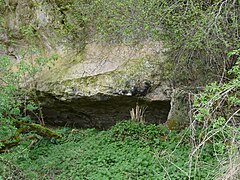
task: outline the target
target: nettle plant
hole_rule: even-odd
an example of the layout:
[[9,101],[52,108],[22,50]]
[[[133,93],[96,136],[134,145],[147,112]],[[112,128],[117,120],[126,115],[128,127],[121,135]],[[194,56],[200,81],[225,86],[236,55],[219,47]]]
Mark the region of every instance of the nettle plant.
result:
[[[19,63],[15,64],[12,63],[7,56],[1,56],[0,59],[0,123],[0,152],[13,146],[19,143],[21,138],[20,136],[22,133],[26,133],[31,132],[34,128],[35,132],[41,126],[36,126],[31,125],[31,119],[29,115],[28,117],[29,111],[37,116],[38,113],[35,113],[36,110],[40,110],[39,104],[34,101],[34,93],[31,87],[34,81],[36,74],[42,70],[44,66],[52,60],[57,58],[55,56],[49,57],[37,57],[32,63],[28,63],[23,59]],[[40,124],[44,126],[44,121],[39,117],[38,119]]]
[[[217,157],[229,155],[229,158],[234,158],[240,146],[240,79],[240,49],[229,52],[229,58],[233,56],[238,57],[236,63],[230,70],[226,72],[226,80],[222,80],[221,82],[215,82],[205,87],[204,91],[199,94],[195,97],[193,106],[194,110],[193,119],[194,119],[192,128],[193,134],[193,144],[194,146],[191,158],[194,155],[200,155],[207,144],[212,144],[213,150],[213,154]],[[196,126],[200,127],[199,133],[195,128]],[[220,161],[220,159],[216,158]]]

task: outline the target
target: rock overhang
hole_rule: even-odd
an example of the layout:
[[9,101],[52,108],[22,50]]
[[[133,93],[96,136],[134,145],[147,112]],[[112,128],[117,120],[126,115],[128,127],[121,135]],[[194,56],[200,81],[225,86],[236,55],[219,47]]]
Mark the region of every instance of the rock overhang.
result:
[[118,121],[126,119],[130,119],[130,110],[138,104],[147,108],[145,114],[146,121],[150,123],[162,123],[166,121],[170,110],[171,92],[171,87],[169,82],[162,77],[162,67],[164,63],[164,56],[162,55],[161,44],[152,42],[145,42],[140,44],[132,46],[111,44],[88,44],[84,51],[69,61],[66,57],[61,59],[59,64],[44,73],[37,83],[36,90],[40,92],[39,95],[46,121],[53,124],[69,124],[81,127],[96,127],[101,129],[110,127]]

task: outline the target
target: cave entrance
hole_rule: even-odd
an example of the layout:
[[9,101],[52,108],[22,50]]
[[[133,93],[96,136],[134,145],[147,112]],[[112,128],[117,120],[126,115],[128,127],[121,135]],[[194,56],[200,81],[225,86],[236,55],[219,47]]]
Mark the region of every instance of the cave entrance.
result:
[[144,114],[145,120],[148,123],[160,124],[166,122],[171,106],[169,101],[147,101],[136,97],[120,96],[105,96],[89,97],[84,97],[76,99],[72,99],[68,101],[62,101],[54,97],[49,96],[45,99],[42,99],[42,109],[46,123],[57,126],[61,125],[65,125],[73,127],[84,128],[90,128],[105,129],[109,128],[114,125],[118,122],[122,120],[127,120],[131,119],[130,113],[131,109],[136,107],[136,103],[140,106],[147,107]]

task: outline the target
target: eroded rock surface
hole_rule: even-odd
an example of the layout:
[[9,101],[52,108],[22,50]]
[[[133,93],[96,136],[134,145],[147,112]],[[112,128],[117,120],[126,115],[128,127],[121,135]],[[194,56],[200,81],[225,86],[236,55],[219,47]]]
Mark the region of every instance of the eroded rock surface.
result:
[[[60,8],[60,4],[67,4],[72,1],[57,1],[51,2],[39,0],[31,0],[33,1],[24,0],[20,1],[10,0],[6,6],[1,10],[4,17],[4,27],[0,34],[0,40],[2,45],[0,48],[0,55],[7,55],[14,61],[18,62],[23,59],[30,60],[35,56],[57,54],[59,58],[53,65],[50,70],[46,69],[41,72],[35,83],[35,89],[38,93],[38,98],[42,105],[44,118],[46,122],[57,125],[63,125],[67,124],[83,127],[94,127],[103,128],[111,126],[118,121],[130,118],[130,110],[135,107],[137,103],[141,106],[148,106],[145,115],[146,121],[156,123],[161,123],[166,121],[169,113],[172,90],[171,86],[164,76],[165,57],[163,53],[163,48],[161,42],[145,41],[128,45],[99,41],[95,41],[93,37],[84,38],[86,34],[79,36],[63,33],[65,26],[64,20],[69,12],[66,8]],[[21,55],[28,50],[29,54]]]
[[149,42],[145,42],[134,46],[103,44],[88,44],[82,54],[73,57],[67,61],[67,57],[63,57],[53,68],[44,72],[36,84],[36,88],[39,92],[39,96],[41,100],[45,117],[48,122],[54,124],[69,124],[82,127],[90,127],[107,128],[114,124],[118,121],[126,119],[130,119],[130,110],[138,104],[147,108],[145,115],[146,122],[157,123],[161,123],[166,122],[170,108],[171,92],[170,84],[161,76],[162,70],[161,68],[164,62],[163,50],[160,43]]

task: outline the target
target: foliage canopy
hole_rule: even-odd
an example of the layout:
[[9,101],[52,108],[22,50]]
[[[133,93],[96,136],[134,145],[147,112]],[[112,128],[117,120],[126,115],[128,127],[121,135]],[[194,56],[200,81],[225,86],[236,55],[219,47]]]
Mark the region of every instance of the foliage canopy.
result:
[[239,48],[239,35],[240,21],[239,17],[240,9],[240,5],[238,1],[216,1],[182,0],[178,1],[156,0],[149,1],[135,0],[128,0],[124,1],[118,0],[113,1],[103,0],[90,1],[84,0],[78,1],[74,0],[67,3],[57,2],[58,7],[64,14],[64,27],[65,31],[61,31],[66,35],[69,34],[72,40],[83,46],[90,41],[97,41],[102,40],[114,43],[134,43],[147,40],[156,41],[162,41],[168,51],[167,53],[170,63],[176,65],[168,71],[176,78],[171,80],[177,83],[183,79],[197,80],[197,74],[204,72],[216,78],[213,74],[222,75],[224,67],[229,70],[236,63],[236,58],[232,58],[230,61],[226,62],[227,54],[231,50]]

